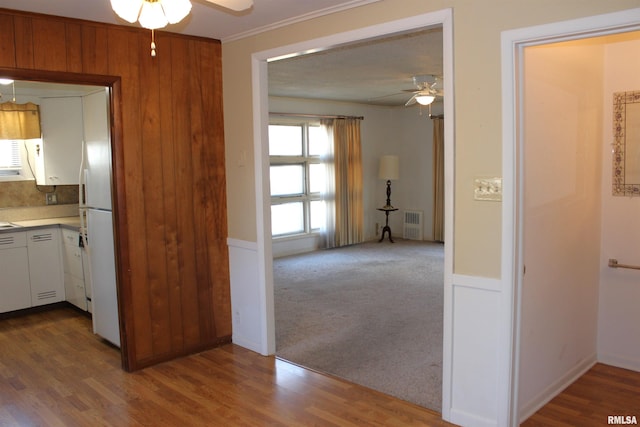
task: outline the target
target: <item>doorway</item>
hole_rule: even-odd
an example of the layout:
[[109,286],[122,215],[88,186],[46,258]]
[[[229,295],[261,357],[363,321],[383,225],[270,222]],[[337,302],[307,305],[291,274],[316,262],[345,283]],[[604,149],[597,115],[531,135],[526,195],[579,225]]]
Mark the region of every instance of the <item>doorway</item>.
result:
[[[118,249],[114,245],[115,223],[112,193],[113,181],[112,164],[113,136],[111,132],[115,127],[113,109],[114,94],[112,89],[119,85],[117,78],[50,72],[33,72],[12,70],[2,74],[12,78],[13,102],[32,102],[40,106],[43,139],[24,145],[24,176],[17,181],[25,193],[31,192],[38,196],[48,191],[47,206],[32,202],[33,198],[25,197],[17,201],[22,211],[15,214],[29,220],[66,217],[62,222],[71,228],[61,231],[65,245],[60,245],[61,278],[66,300],[93,318],[93,329],[98,336],[120,347],[120,326],[116,289],[116,260]],[[50,203],[49,194],[63,197],[54,197]],[[122,352],[123,367],[127,363]],[[103,316],[108,311],[108,319]]]
[[[263,282],[259,284],[260,294],[257,303],[260,308],[260,352],[264,354],[275,354],[275,345],[273,263],[270,228],[270,206],[268,168],[269,161],[266,147],[268,123],[268,84],[267,61],[277,58],[296,55],[306,51],[317,50],[396,33],[409,31],[434,25],[442,25],[444,36],[444,92],[451,95],[444,98],[444,114],[452,119],[445,121],[445,242],[452,242],[453,230],[453,105],[452,26],[450,9],[383,24],[356,31],[334,35],[291,46],[284,47],[254,54],[252,59],[253,77],[254,147],[256,158],[257,233],[258,276]],[[444,346],[443,375],[443,417],[448,418],[449,403],[451,339],[450,334],[451,311],[448,306],[451,302],[452,247],[449,243],[445,248]]]
[[[506,102],[503,117],[505,128],[504,149],[505,181],[513,178],[515,198],[504,203],[505,218],[514,218],[513,228],[509,228],[509,220],[503,223],[505,235],[515,243],[513,260],[502,257],[508,266],[513,261],[516,298],[516,357],[515,406],[511,408],[518,422],[524,420],[598,361],[608,362],[602,343],[611,328],[606,325],[612,303],[607,268],[603,260],[608,257],[613,211],[621,201],[611,196],[612,93],[620,89],[621,75],[612,76],[618,67],[610,67],[616,44],[630,42],[630,32],[638,29],[637,9],[636,14],[628,12],[610,14],[557,24],[554,28],[532,28],[503,33],[503,41],[514,42],[504,52],[503,64],[518,65],[511,70],[517,89],[514,94],[507,77],[503,89],[504,100],[519,99],[515,107]],[[623,210],[637,209],[638,204],[631,201]],[[640,84],[637,79],[624,82],[632,88]],[[516,164],[512,175],[509,164]],[[574,29],[569,36],[566,28]]]

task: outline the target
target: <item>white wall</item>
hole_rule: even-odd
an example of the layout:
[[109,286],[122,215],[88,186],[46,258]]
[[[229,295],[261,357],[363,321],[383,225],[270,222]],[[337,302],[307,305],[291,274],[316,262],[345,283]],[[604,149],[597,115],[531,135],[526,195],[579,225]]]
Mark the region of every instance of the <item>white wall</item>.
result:
[[528,416],[592,365],[596,359],[598,296],[600,262],[602,107],[603,46],[587,42],[572,42],[525,48],[524,133],[523,150],[524,216],[523,254],[526,270],[522,286],[519,399],[521,417]]
[[605,50],[604,117],[602,156],[603,177],[602,194],[602,242],[601,257],[598,344],[598,359],[605,363],[640,371],[640,311],[637,306],[640,299],[640,271],[607,268],[608,258],[614,258],[623,264],[640,265],[640,198],[616,197],[611,196],[611,171],[612,165],[611,146],[613,142],[612,127],[612,96],[614,92],[640,90],[640,57],[634,53],[640,51],[640,35],[636,34],[632,37],[620,37],[613,43],[607,45]]
[[[409,108],[399,107],[381,107],[352,103],[269,97],[269,110],[273,112],[360,116],[364,117],[361,123],[363,174],[364,189],[363,193],[365,240],[373,240],[379,238],[380,234],[376,235],[376,224],[379,224],[379,233],[384,225],[384,213],[376,210],[386,203],[386,183],[378,179],[378,164],[380,155],[395,154],[400,157],[400,179],[392,183],[392,204],[401,210],[390,214],[389,221],[393,236],[402,238],[402,212],[407,209],[415,209],[424,211],[423,240],[432,240],[433,181],[432,176],[432,141],[433,125],[426,108],[420,116],[420,109],[416,107]],[[282,256],[317,249],[316,239],[310,238],[301,239],[286,238],[274,240],[273,249],[274,256]],[[441,106],[435,105],[432,112],[441,111]]]

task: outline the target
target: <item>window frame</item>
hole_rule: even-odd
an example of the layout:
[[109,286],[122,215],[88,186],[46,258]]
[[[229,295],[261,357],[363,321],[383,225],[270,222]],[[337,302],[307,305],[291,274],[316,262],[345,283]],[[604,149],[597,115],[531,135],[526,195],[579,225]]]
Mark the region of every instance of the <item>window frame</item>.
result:
[[324,164],[321,155],[309,155],[309,144],[310,140],[309,129],[312,127],[321,126],[319,120],[310,119],[306,120],[295,120],[283,118],[270,119],[269,126],[296,126],[301,128],[301,134],[302,154],[294,156],[284,155],[269,155],[270,165],[270,171],[272,166],[297,165],[303,165],[303,193],[297,194],[288,194],[273,196],[270,190],[270,206],[298,202],[302,202],[303,210],[303,230],[288,233],[274,234],[272,229],[272,238],[279,239],[295,236],[311,235],[320,233],[320,228],[311,228],[311,201],[323,201],[322,192],[311,192],[310,173],[310,164]]

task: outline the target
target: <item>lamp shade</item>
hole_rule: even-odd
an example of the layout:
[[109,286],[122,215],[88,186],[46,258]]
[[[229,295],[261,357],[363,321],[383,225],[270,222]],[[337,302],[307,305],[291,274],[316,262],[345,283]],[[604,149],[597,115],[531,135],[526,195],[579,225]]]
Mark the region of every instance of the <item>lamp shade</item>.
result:
[[133,23],[137,20],[142,6],[143,0],[111,0],[111,4],[112,8],[118,16],[128,22]]
[[160,0],[165,14],[169,24],[174,24],[179,22],[187,16],[191,10],[192,6],[190,0]]
[[165,27],[168,23],[168,20],[165,14],[161,3],[157,1],[153,2],[145,0],[143,3],[139,18],[139,23],[143,28],[152,29],[156,29]]
[[388,180],[395,180],[399,179],[399,160],[398,156],[392,155],[385,155],[381,156],[379,166],[379,179]]
[[127,21],[133,24],[138,19],[142,28],[153,29],[163,28],[168,24],[174,24],[179,22],[189,14],[192,6],[190,0],[111,0],[112,7],[118,16]]

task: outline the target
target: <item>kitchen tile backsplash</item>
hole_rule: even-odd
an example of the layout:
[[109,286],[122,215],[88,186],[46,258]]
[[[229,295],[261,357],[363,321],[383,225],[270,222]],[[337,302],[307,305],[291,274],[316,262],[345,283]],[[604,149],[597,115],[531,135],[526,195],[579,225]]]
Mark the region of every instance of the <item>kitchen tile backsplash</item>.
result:
[[78,204],[78,185],[42,186],[36,187],[35,181],[31,180],[29,181],[12,181],[0,182],[0,208],[33,207],[46,205],[46,193],[55,193],[58,205],[69,204]]
[[[39,186],[39,191],[36,187],[34,181],[10,181],[8,182],[0,182],[0,221],[14,221],[61,217],[74,216],[78,215],[78,186],[73,185],[63,186],[56,186],[54,191],[54,186]],[[57,200],[57,204],[46,205],[46,193],[55,193]]]

